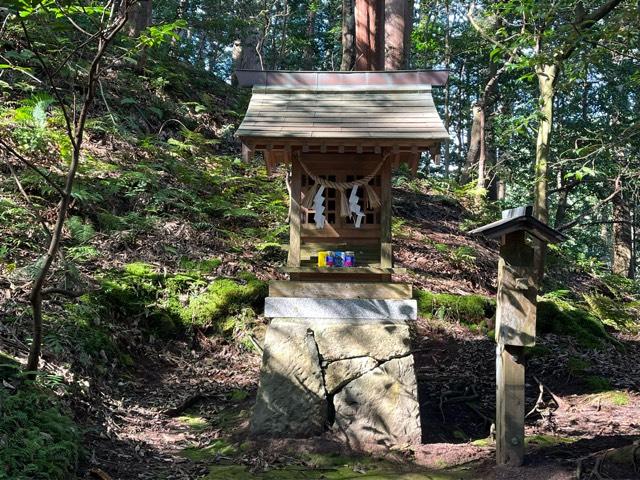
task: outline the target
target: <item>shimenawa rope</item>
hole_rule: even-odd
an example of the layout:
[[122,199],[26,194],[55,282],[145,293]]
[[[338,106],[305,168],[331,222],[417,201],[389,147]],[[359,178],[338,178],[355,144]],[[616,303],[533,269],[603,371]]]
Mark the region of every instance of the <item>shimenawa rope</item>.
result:
[[346,190],[355,187],[364,187],[366,194],[367,208],[374,209],[381,207],[381,202],[378,195],[369,183],[378,173],[385,161],[388,155],[386,155],[383,159],[371,173],[361,179],[355,180],[351,182],[336,182],[321,178],[311,173],[306,165],[301,161],[301,166],[310,178],[314,180],[314,184],[304,192],[304,197],[302,201],[302,206],[308,209],[312,207],[314,198],[320,186],[336,189],[340,194],[340,216],[347,217],[351,215]]

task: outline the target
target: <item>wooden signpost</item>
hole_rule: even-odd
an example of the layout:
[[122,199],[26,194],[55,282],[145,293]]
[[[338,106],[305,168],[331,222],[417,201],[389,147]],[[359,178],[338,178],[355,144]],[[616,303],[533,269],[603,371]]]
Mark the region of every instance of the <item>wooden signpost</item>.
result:
[[496,324],[496,456],[498,465],[520,466],[523,462],[525,450],[524,435],[525,400],[524,389],[525,376],[524,347],[535,345],[537,294],[537,289],[534,283],[533,249],[527,242],[527,233],[547,243],[556,243],[563,240],[563,235],[533,217],[531,207],[521,207],[503,211],[502,219],[474,230],[470,233],[481,233],[490,238],[501,239],[498,278]]

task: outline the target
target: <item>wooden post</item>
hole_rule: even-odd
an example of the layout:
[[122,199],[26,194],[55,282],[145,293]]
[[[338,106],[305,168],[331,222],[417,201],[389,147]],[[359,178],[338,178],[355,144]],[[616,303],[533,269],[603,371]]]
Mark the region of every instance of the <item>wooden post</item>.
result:
[[525,232],[521,230],[504,235],[500,251],[496,321],[496,338],[498,343],[496,351],[496,455],[498,464],[517,466],[522,465],[524,458],[524,418],[525,414],[524,395],[525,368],[523,354],[525,346],[535,345],[536,297],[537,293],[533,279],[533,249],[526,244]]
[[500,250],[500,258],[498,268],[497,306],[496,315],[496,340],[507,345],[522,346],[535,346],[536,308],[537,290],[535,286],[534,271],[534,249],[525,243],[525,231],[520,230],[504,235]]
[[290,239],[287,265],[290,267],[300,267],[300,256],[301,242],[300,240],[301,232],[301,173],[302,175],[299,153],[293,154],[291,172],[291,218],[289,219],[290,227]]
[[525,414],[524,395],[524,385],[525,371],[523,355],[524,347],[505,345],[499,342],[496,349],[496,442],[496,452],[497,464],[502,465],[521,466],[524,459],[524,418]]
[[566,237],[533,217],[531,207],[526,206],[503,211],[502,219],[471,231],[472,234],[482,233],[490,238],[500,238],[501,242],[498,272],[498,281],[496,323],[496,456],[497,464],[519,466],[523,464],[525,449],[524,437],[525,396],[524,387],[525,383],[524,347],[535,345],[537,300],[537,291],[535,279],[535,268],[534,249],[527,244],[526,233],[545,244],[561,242]]
[[381,202],[380,216],[381,240],[381,249],[380,266],[383,268],[393,268],[392,238],[391,229],[392,206],[391,183],[391,159],[387,158],[380,171],[381,182],[380,186],[381,192],[380,198]]

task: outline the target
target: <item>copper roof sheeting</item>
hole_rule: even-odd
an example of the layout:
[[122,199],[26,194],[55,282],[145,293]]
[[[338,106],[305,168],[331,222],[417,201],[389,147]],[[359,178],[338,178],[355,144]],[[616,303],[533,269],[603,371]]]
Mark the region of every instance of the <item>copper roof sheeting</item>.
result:
[[411,85],[423,85],[442,86],[446,84],[449,72],[445,70],[380,71],[275,71],[253,70],[237,70],[235,73],[240,86],[245,87],[255,86],[304,87],[335,86],[388,86]]
[[253,85],[253,94],[244,119],[236,133],[243,141],[263,142],[267,139],[291,139],[327,141],[332,140],[376,140],[378,144],[411,143],[436,143],[449,138],[435,107],[431,93],[431,82],[444,83],[447,72],[267,72],[237,72],[241,85]]

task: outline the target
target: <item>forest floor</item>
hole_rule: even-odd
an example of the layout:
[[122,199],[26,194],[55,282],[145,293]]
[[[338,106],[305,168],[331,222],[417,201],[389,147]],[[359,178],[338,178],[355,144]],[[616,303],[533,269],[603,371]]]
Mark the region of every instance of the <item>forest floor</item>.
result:
[[257,386],[260,355],[241,353],[234,345],[205,340],[196,351],[180,341],[160,348],[146,348],[133,374],[95,392],[78,410],[88,430],[86,478],[139,479],[344,479],[349,478],[408,479],[574,479],[581,458],[584,471],[594,470],[597,459],[611,452],[599,466],[602,477],[620,480],[639,478],[629,461],[630,447],[640,439],[640,380],[638,339],[623,339],[627,354],[613,347],[581,357],[590,361],[590,370],[601,372],[609,379],[612,390],[593,394],[580,378],[572,378],[568,361],[576,351],[570,340],[549,336],[538,342],[549,354],[529,361],[527,384],[527,411],[535,405],[539,391],[538,380],[544,384],[544,394],[538,410],[527,419],[527,460],[523,469],[494,468],[494,446],[489,434],[494,395],[493,342],[459,327],[447,327],[420,320],[414,347],[419,384],[424,444],[412,450],[379,452],[373,456],[347,451],[328,434],[320,438],[285,440],[249,439],[248,424]]

